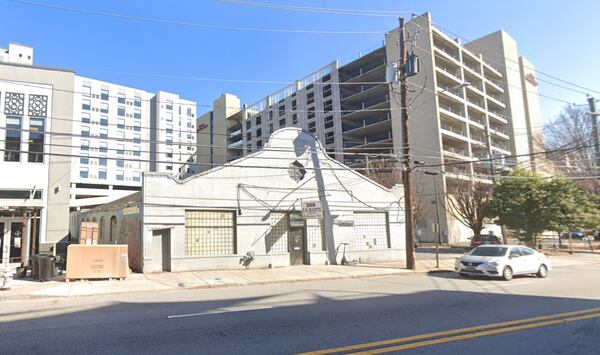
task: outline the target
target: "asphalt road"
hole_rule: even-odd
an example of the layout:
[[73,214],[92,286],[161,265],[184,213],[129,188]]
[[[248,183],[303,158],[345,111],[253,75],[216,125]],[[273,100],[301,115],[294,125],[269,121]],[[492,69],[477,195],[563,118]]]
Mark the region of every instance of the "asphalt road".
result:
[[518,277],[510,282],[481,279],[462,279],[447,273],[379,278],[341,280],[233,288],[192,290],[50,300],[13,301],[0,303],[0,353],[14,353],[127,353],[288,354],[357,345],[346,349],[336,349],[344,353],[370,350],[374,353],[400,352],[424,354],[598,354],[600,340],[600,264],[555,269],[548,278]]

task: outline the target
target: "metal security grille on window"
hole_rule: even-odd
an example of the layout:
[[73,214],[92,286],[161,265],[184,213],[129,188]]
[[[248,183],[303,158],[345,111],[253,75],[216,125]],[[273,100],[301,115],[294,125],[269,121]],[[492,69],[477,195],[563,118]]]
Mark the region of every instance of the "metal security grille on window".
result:
[[288,246],[288,220],[287,213],[275,212],[270,213],[270,229],[266,239],[267,246],[266,253],[286,253],[289,251]]
[[363,250],[384,249],[389,248],[387,213],[354,212],[354,219],[355,247],[358,250]]
[[38,95],[30,94],[29,96],[28,111],[28,115],[34,117],[47,117],[47,95]]
[[24,115],[24,99],[25,95],[22,93],[15,93],[7,92],[5,95],[5,102],[4,113],[8,115]]
[[227,255],[235,253],[234,246],[234,212],[216,211],[186,211],[185,216],[185,228],[186,232],[185,239],[185,255],[189,256],[210,255]]
[[308,251],[324,251],[324,233],[322,221],[321,219],[306,219],[307,243]]

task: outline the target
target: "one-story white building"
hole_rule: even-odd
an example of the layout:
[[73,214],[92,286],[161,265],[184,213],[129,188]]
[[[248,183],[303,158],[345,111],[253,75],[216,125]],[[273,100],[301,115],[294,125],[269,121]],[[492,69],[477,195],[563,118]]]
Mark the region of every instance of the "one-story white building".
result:
[[404,215],[403,202],[396,194],[328,156],[314,136],[298,128],[282,128],[273,133],[264,149],[208,171],[182,180],[164,173],[148,173],[143,175],[143,188],[141,192],[89,211],[82,215],[83,220],[94,220],[100,223],[100,243],[129,243],[130,265],[135,270],[144,272],[177,271],[217,268],[274,267],[301,264],[319,265],[340,263],[344,256],[347,261],[370,262],[398,260],[405,260]]

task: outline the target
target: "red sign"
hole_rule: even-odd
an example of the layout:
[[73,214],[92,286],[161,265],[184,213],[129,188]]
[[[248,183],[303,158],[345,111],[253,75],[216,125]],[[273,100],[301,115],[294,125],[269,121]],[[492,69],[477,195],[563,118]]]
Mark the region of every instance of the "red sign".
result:
[[199,132],[207,128],[209,126],[206,124],[199,124],[197,127],[197,132]]
[[526,75],[525,78],[528,82],[535,86],[538,86],[538,82],[535,77],[533,73],[530,73]]

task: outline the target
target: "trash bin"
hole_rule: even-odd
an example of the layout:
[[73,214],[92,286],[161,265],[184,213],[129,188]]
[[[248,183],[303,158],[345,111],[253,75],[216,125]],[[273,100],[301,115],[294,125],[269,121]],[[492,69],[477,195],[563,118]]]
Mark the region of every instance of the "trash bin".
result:
[[53,277],[54,265],[54,260],[52,257],[48,256],[39,256],[37,261],[38,263],[39,269],[38,276],[40,281],[48,281]]

